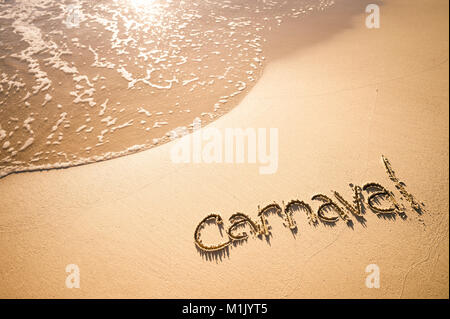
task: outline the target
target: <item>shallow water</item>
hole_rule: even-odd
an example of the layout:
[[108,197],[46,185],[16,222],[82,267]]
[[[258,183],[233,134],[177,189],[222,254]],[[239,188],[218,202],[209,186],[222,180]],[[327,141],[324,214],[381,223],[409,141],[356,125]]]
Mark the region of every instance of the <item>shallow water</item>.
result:
[[264,54],[267,33],[287,19],[300,18],[310,13],[324,10],[333,4],[333,0],[227,0],[194,0],[190,1],[132,0],[69,1],[43,0],[0,0],[0,177],[16,172],[74,166],[108,159],[147,149],[188,133],[198,126],[204,125],[230,110],[248,92],[258,79],[266,62]]

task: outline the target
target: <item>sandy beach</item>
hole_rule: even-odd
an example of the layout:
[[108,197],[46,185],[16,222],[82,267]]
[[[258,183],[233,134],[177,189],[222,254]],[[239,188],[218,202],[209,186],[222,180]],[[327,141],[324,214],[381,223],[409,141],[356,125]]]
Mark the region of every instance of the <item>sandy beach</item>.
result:
[[[278,168],[275,174],[260,175],[257,164],[191,163],[172,163],[171,154],[175,141],[135,154],[107,161],[72,168],[10,175],[0,180],[0,298],[449,298],[449,191],[448,0],[390,0],[380,3],[380,29],[367,29],[365,7],[371,1],[341,1],[319,17],[311,16],[302,21],[300,30],[288,25],[273,34],[274,41],[267,54],[268,62],[260,79],[236,107],[207,126],[224,130],[228,128],[279,128]],[[350,201],[353,194],[349,184],[358,185],[374,182],[383,185],[400,200],[401,195],[386,172],[381,155],[386,156],[398,177],[417,200],[424,203],[422,215],[415,211],[407,200],[401,201],[407,217],[376,215],[366,205],[362,221],[354,218],[352,227],[340,220],[334,225],[310,225],[304,213],[294,215],[298,228],[296,233],[290,231],[276,215],[268,217],[271,236],[264,238],[254,237],[216,253],[202,253],[194,243],[194,231],[203,218],[212,213],[220,214],[227,228],[231,214],[242,212],[257,221],[258,208],[275,202],[281,205],[295,199],[304,200],[316,212],[321,202],[310,199],[317,194],[332,196],[334,190]],[[66,288],[66,267],[75,263],[80,269],[80,289]],[[366,287],[366,267],[373,264],[380,268],[380,288]],[[216,233],[214,226],[208,226],[205,240]],[[217,242],[226,241],[225,234]]]

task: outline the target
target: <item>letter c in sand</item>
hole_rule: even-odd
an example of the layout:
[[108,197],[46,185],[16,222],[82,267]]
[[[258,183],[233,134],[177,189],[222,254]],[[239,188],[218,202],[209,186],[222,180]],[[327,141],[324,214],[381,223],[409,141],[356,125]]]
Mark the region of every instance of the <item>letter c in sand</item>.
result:
[[194,235],[195,244],[202,250],[209,251],[209,252],[213,251],[217,251],[225,248],[231,244],[232,243],[232,239],[231,238],[226,242],[216,245],[212,245],[208,246],[204,244],[200,238],[201,236],[201,231],[205,226],[206,223],[210,220],[214,220],[217,225],[218,225],[219,229],[223,224],[223,220],[221,216],[217,214],[210,214],[203,219],[196,228]]

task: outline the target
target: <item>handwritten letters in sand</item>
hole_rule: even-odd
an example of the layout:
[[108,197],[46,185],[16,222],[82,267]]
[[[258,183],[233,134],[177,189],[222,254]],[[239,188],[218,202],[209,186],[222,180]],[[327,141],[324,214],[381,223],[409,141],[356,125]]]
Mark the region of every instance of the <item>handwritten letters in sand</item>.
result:
[[[260,238],[270,236],[270,230],[268,224],[268,217],[273,214],[282,218],[286,227],[290,228],[294,232],[298,229],[293,216],[295,212],[305,212],[310,224],[316,225],[319,221],[333,225],[341,219],[348,224],[352,224],[352,215],[357,219],[363,219],[364,203],[377,215],[398,216],[406,218],[405,207],[398,202],[393,192],[376,182],[369,182],[361,187],[352,185],[353,197],[350,202],[339,193],[335,191],[333,193],[335,200],[323,194],[314,195],[310,200],[322,202],[315,213],[309,204],[298,199],[290,201],[282,206],[274,202],[262,208],[258,207],[257,221],[240,212],[234,213],[229,219],[230,226],[226,230],[226,241],[216,244],[204,243],[202,239],[202,230],[214,223],[221,231],[224,226],[224,221],[220,215],[213,213],[206,216],[198,225],[195,230],[194,239],[197,248],[204,252],[213,252],[222,250],[237,242],[246,240],[250,237],[246,232],[238,230],[243,227],[248,227],[251,234]],[[412,194],[407,191],[405,184],[398,179],[390,163],[386,157],[382,156],[382,160],[389,177],[401,195],[411,206],[415,210],[419,213],[423,213],[423,204],[418,202]],[[367,193],[367,200],[364,200],[363,192]]]

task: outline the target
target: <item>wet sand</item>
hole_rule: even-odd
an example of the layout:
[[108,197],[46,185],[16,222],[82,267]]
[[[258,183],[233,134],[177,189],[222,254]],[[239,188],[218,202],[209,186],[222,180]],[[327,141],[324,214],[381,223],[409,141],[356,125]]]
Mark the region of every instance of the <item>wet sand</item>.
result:
[[[213,0],[208,1],[114,0],[91,1],[83,0],[13,0],[0,4],[0,155],[0,178],[14,173],[72,167],[124,156],[164,144],[177,136],[190,133],[198,123],[205,125],[224,114],[237,105],[259,79],[265,64],[264,48],[271,45],[264,37],[288,21],[321,14],[333,4],[332,0],[247,1],[233,0],[225,2]],[[302,28],[298,22],[295,28]]]
[[[260,175],[256,164],[173,164],[170,158],[171,142],[147,151],[109,161],[67,169],[11,175],[0,181],[0,298],[57,297],[66,298],[94,297],[199,298],[449,298],[448,159],[448,1],[384,1],[381,7],[381,29],[366,29],[364,12],[337,6],[328,19],[309,21],[310,43],[275,51],[260,80],[237,107],[210,125],[218,128],[279,127],[279,166],[276,175]],[[310,199],[314,194],[336,191],[351,199],[350,183],[358,185],[376,181],[400,196],[386,173],[381,159],[382,153],[389,159],[398,176],[417,199],[425,203],[425,211],[421,216],[405,202],[407,218],[381,218],[366,208],[363,223],[355,220],[352,228],[340,220],[333,228],[321,223],[316,227],[309,225],[304,214],[295,215],[299,231],[294,235],[277,216],[269,217],[272,236],[267,240],[252,238],[221,253],[202,255],[194,244],[194,229],[203,218],[214,211],[226,220],[234,213],[240,211],[256,219],[258,205],[299,199],[308,202],[315,212],[320,204]],[[65,285],[67,264],[76,264],[80,267],[81,285],[80,289],[67,289]],[[380,289],[368,289],[365,284],[368,264],[377,264],[380,270]]]

